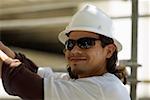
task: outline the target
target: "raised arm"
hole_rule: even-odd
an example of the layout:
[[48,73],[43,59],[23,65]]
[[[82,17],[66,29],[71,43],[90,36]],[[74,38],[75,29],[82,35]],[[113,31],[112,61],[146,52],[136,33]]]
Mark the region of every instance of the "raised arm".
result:
[[19,64],[21,65],[16,64],[16,61],[14,60],[12,61],[6,60],[3,62],[2,69],[2,82],[5,90],[8,94],[18,96],[22,98],[22,99],[35,100],[40,100],[44,98],[43,93],[44,93],[43,90],[43,80],[40,76],[33,72],[28,69],[24,63]]
[[[35,64],[31,61],[28,59],[24,58],[24,60],[22,59],[21,58],[21,62],[19,59],[14,59],[9,56],[7,56],[1,49],[0,51],[0,62],[2,66],[0,66],[0,70],[2,77],[1,75],[3,85],[5,90],[8,94],[18,96],[22,98],[23,99],[40,100],[44,98],[43,93],[43,80],[40,76],[35,73],[37,70],[37,68]],[[13,57],[16,58],[20,56],[18,56]],[[24,57],[20,57],[22,58]]]
[[31,71],[37,73],[38,67],[29,59],[25,57],[26,56],[20,53],[17,53],[15,52],[5,45],[0,41],[0,50],[4,53],[10,58],[15,59],[17,59],[21,62],[25,64],[26,64],[26,68],[27,68]]

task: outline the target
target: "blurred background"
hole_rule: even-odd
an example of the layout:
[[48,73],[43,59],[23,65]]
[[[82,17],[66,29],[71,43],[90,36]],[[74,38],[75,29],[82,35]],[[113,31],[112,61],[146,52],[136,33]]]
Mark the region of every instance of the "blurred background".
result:
[[[12,49],[18,52],[24,53],[28,57],[34,61],[38,66],[43,67],[51,67],[55,71],[66,72],[66,63],[64,58],[63,51],[64,46],[59,42],[57,37],[59,33],[64,29],[71,19],[72,15],[84,4],[89,3],[95,5],[101,9],[109,15],[113,19],[115,31],[115,37],[121,42],[123,46],[123,50],[119,54],[119,61],[126,66],[130,75],[128,84],[126,86],[133,100],[150,100],[150,39],[150,0],[0,0],[0,40]],[[20,100],[18,97],[10,96],[4,91],[0,78],[0,100]],[[134,22],[138,27],[132,27],[133,14],[137,12],[132,11],[133,7],[133,3],[138,1],[137,5],[138,7],[138,17],[137,15],[138,21]],[[136,31],[136,35],[132,35],[135,33]]]

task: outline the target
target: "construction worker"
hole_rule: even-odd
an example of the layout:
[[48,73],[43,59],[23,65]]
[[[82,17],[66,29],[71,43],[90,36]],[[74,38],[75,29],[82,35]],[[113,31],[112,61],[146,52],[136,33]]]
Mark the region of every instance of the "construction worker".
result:
[[23,99],[32,100],[42,100],[40,99],[47,100],[130,100],[129,94],[126,89],[124,85],[127,82],[125,69],[117,65],[117,56],[118,52],[122,50],[122,45],[113,36],[113,31],[112,26],[113,28],[112,20],[104,13],[100,9],[93,5],[86,4],[73,16],[71,21],[64,31],[61,32],[58,37],[61,42],[66,46],[64,51],[66,59],[68,63],[67,68],[68,73],[57,73],[52,71],[51,68],[40,68],[36,66],[33,62],[20,53],[17,53],[9,49],[8,47],[1,43],[0,48],[2,51],[0,54],[2,65],[1,69],[2,75],[1,76],[4,88],[8,94],[18,96]]

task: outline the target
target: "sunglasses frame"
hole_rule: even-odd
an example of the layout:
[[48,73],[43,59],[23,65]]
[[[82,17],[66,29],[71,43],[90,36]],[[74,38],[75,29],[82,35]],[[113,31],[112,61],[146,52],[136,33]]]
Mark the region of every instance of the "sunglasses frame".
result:
[[[77,45],[79,48],[84,49],[88,49],[95,45],[95,41],[99,40],[101,40],[96,38],[90,37],[83,37],[76,40],[70,39],[68,39],[65,43],[65,49],[71,51],[74,47],[75,46]],[[87,43],[82,43],[83,41]],[[73,45],[71,46],[69,48],[69,45]],[[71,43],[73,44],[68,44]],[[86,41],[87,40],[89,41]],[[83,45],[84,44],[86,45]]]

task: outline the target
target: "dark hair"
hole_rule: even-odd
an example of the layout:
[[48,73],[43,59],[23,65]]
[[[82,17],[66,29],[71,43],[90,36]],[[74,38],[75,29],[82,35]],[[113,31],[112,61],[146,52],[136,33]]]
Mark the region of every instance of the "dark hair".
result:
[[[106,68],[108,72],[113,74],[119,78],[123,83],[124,84],[128,83],[127,82],[127,74],[128,76],[127,71],[125,66],[118,65],[117,67],[118,56],[116,55],[118,55],[118,51],[116,49],[113,54],[110,58],[106,59],[107,61],[107,63]],[[98,35],[100,36],[101,44],[103,48],[108,45],[111,44],[115,43],[114,42],[113,39],[102,35]]]
[[[125,67],[123,66],[119,66],[121,65],[117,66],[118,57],[117,56],[118,52],[116,49],[113,54],[110,58],[107,59],[106,58],[107,62],[106,68],[108,72],[113,74],[119,78],[123,83],[124,84],[128,83],[127,82],[127,72]],[[98,34],[100,38],[102,47],[104,48],[106,46],[110,44],[113,44],[114,43],[113,39],[105,36],[101,35]],[[67,69],[67,70],[69,74],[69,76],[73,79],[78,79],[78,75],[74,72],[71,71],[71,67],[69,65]]]

